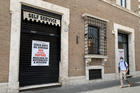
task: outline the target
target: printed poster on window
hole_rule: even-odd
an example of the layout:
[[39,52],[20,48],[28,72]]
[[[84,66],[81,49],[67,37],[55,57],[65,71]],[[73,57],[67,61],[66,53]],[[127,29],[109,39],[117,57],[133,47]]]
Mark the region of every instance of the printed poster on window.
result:
[[48,42],[33,40],[32,41],[32,53],[31,62],[31,66],[49,66],[49,53],[50,43]]
[[123,57],[124,59],[124,49],[118,49],[118,62],[120,62],[120,57]]

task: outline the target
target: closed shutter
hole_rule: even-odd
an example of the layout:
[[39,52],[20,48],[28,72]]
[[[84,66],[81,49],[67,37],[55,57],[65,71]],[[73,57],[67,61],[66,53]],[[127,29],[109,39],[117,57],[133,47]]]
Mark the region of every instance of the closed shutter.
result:
[[[21,29],[21,34],[20,51],[20,60],[19,73],[19,77],[20,87],[32,85],[45,84],[51,83],[55,83],[59,82],[59,71],[60,53],[60,27],[58,26],[46,24],[42,24],[34,21],[34,22],[32,21],[22,20]],[[38,41],[49,42],[50,44],[49,62],[49,66],[31,66],[32,47],[32,41],[34,40]]]

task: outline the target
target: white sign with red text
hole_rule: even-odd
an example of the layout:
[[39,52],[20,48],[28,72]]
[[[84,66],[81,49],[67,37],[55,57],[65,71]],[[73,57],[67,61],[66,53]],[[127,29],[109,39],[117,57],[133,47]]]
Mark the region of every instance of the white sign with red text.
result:
[[31,62],[31,66],[49,66],[49,53],[50,43],[48,42],[33,40],[32,41],[32,53]]

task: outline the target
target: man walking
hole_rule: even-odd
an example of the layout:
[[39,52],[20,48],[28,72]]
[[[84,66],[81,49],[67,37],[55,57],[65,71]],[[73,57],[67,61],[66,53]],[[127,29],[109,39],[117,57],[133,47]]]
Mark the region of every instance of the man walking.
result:
[[124,61],[123,57],[120,57],[119,67],[120,73],[120,81],[121,85],[120,88],[123,88],[124,87],[123,84],[124,79],[128,84],[129,88],[131,85],[126,76],[126,75],[128,71],[128,66],[127,62]]

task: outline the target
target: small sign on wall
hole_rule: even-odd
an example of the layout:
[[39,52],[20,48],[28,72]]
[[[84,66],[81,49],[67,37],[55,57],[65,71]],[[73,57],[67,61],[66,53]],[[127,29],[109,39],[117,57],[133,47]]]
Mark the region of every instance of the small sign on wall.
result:
[[31,66],[49,66],[49,53],[50,43],[48,42],[33,40],[32,41],[32,53],[31,62]]

